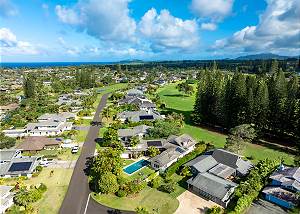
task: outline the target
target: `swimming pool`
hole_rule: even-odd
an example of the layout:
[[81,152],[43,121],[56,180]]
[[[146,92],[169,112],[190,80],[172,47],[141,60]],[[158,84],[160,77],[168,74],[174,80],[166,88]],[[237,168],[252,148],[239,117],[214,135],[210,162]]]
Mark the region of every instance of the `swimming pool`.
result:
[[123,169],[124,172],[128,174],[131,174],[148,165],[150,163],[146,160],[142,159],[124,168]]

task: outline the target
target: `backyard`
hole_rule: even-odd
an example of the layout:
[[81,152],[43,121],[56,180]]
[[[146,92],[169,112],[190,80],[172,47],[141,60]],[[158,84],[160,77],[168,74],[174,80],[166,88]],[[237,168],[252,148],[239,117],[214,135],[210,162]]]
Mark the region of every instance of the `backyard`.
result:
[[[203,141],[212,143],[216,148],[222,148],[225,144],[227,135],[212,131],[205,128],[200,127],[192,125],[190,120],[191,114],[193,110],[195,99],[195,92],[192,96],[187,96],[179,92],[176,88],[176,84],[172,83],[158,89],[157,93],[166,105],[166,109],[172,111],[176,112],[181,113],[185,116],[185,122],[183,127],[181,131],[190,135],[194,138],[199,141],[203,140]],[[254,144],[246,144],[246,148],[244,154],[247,157],[251,158],[254,163],[267,157],[273,159],[277,159],[282,158],[284,161],[284,163],[289,165],[293,164],[294,156],[281,150],[272,148],[265,146]],[[196,86],[194,83],[194,89]]]

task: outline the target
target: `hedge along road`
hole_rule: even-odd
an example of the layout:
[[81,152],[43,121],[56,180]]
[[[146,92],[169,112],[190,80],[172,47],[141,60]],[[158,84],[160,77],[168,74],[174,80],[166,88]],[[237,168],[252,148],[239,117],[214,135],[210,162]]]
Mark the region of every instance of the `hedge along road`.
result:
[[[98,124],[90,126],[88,133],[86,137],[85,142],[82,148],[81,154],[79,158],[76,163],[71,179],[68,189],[60,209],[59,214],[82,214],[89,213],[87,214],[102,213],[109,213],[113,210],[90,199],[89,195],[91,192],[89,188],[88,179],[84,171],[86,167],[86,162],[88,158],[93,157],[95,150],[96,144],[95,140],[98,136],[99,130],[102,127]],[[93,122],[101,122],[100,114],[103,109],[106,105],[109,93],[103,95],[97,107],[96,112],[93,119]]]

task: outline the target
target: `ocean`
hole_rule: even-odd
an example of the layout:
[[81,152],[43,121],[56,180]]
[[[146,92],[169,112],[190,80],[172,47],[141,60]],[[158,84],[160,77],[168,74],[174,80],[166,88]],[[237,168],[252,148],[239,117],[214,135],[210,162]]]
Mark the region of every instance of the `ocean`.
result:
[[71,66],[90,65],[98,65],[115,64],[119,62],[1,62],[0,65],[1,68],[37,68],[52,67]]

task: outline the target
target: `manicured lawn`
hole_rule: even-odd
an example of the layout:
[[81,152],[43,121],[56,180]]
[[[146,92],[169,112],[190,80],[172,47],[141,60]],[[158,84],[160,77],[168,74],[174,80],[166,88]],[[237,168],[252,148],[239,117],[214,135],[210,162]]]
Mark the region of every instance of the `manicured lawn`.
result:
[[38,209],[38,213],[43,214],[58,213],[60,207],[67,190],[69,183],[73,170],[74,169],[54,169],[54,173],[52,177],[50,177],[50,172],[52,169],[49,169],[45,168],[38,177],[28,180],[28,184],[31,185],[33,184],[44,183],[47,187],[48,188],[42,199],[33,205]]
[[[74,169],[62,169],[58,168],[56,169],[44,168],[38,177],[34,177],[27,180],[24,180],[24,184],[28,186],[34,185],[38,185],[43,182],[47,186],[47,190],[44,194],[42,199],[33,204],[34,209],[40,214],[49,214],[58,213],[60,207],[67,190],[73,170]],[[17,180],[16,179],[10,180],[4,183],[4,185],[15,185]],[[50,177],[51,170],[54,170],[54,174]]]
[[285,164],[290,165],[292,165],[294,160],[294,155],[280,151],[275,150],[264,146],[253,144],[247,144],[244,154],[247,157],[253,157],[253,160],[250,160],[255,163],[259,160],[266,159],[266,158],[273,159],[281,159],[281,157]]
[[93,119],[82,119],[82,121],[81,125],[86,126],[90,126],[90,124],[92,120]]
[[[211,142],[215,147],[220,148],[224,147],[226,140],[226,135],[211,131],[204,128],[194,126],[190,124],[190,115],[193,110],[193,106],[195,101],[195,94],[188,97],[183,95],[175,88],[177,84],[170,84],[160,88],[156,91],[166,105],[166,108],[173,111],[184,114],[186,122],[181,130],[182,133],[186,133],[190,135],[198,141],[202,140],[206,142]],[[247,158],[251,156],[253,158],[252,162],[256,163],[258,161],[266,158],[275,159],[283,158],[286,164],[293,164],[294,156],[288,153],[270,148],[266,146],[257,145],[253,144],[247,144],[244,154]]]
[[168,194],[149,187],[148,186],[138,194],[133,196],[120,198],[114,195],[110,194],[109,195],[103,194],[92,194],[92,197],[100,203],[111,207],[116,209],[129,210],[135,210],[136,207],[141,206],[146,207],[150,211],[154,213],[167,214],[171,214],[175,212],[179,205],[179,203],[177,199]]
[[[190,115],[193,110],[195,99],[195,93],[191,96],[185,96],[181,93],[175,88],[177,84],[173,83],[158,89],[158,94],[166,105],[167,109],[176,111],[176,112],[184,114],[186,122],[190,122]],[[219,148],[224,146],[226,139],[226,135],[221,134],[207,130],[203,128],[198,127],[185,123],[181,131],[182,133],[186,133],[190,135],[197,140],[200,141],[210,142]],[[194,88],[196,88],[196,84],[194,84]]]
[[84,142],[87,134],[89,132],[85,130],[79,130],[77,135],[75,137],[76,142],[79,143]]

